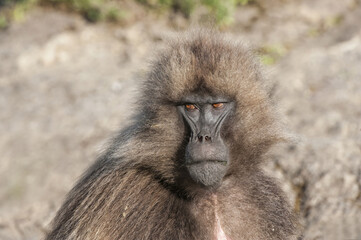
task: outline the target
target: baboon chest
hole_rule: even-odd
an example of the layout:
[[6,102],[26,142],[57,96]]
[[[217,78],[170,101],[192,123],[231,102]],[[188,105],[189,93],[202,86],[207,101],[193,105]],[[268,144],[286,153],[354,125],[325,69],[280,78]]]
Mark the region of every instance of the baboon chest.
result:
[[210,239],[215,240],[232,240],[232,238],[226,233],[225,228],[226,223],[222,220],[224,219],[220,210],[220,205],[218,202],[217,196],[214,194],[212,194],[195,202],[192,208],[193,213],[195,213],[195,219],[201,219],[200,226],[202,228],[208,229]]

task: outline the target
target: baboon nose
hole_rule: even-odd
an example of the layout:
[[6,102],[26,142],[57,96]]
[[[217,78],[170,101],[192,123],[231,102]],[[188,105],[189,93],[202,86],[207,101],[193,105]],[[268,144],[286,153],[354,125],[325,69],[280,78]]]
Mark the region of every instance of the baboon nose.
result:
[[204,142],[208,142],[211,141],[211,137],[207,135],[203,136],[204,135],[198,135],[198,140],[201,142],[206,141]]

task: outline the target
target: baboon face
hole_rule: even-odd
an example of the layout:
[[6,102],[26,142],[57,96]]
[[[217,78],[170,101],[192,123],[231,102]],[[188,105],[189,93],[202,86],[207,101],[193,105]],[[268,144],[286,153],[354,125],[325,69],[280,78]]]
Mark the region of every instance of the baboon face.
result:
[[185,152],[185,165],[188,172],[192,179],[197,183],[207,187],[212,186],[216,186],[220,183],[226,172],[229,165],[229,149],[223,138],[224,124],[229,116],[234,110],[234,102],[224,97],[216,97],[205,94],[192,94],[184,97],[182,104],[177,107],[183,117],[185,125],[187,126],[189,138]]

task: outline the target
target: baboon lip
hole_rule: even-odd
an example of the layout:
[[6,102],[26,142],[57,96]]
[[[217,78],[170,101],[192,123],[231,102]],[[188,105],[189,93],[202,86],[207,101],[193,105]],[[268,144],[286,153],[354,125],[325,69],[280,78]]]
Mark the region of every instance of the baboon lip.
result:
[[227,161],[225,160],[199,160],[201,161],[196,161],[189,163],[185,164],[188,166],[196,165],[201,164],[208,164],[206,163],[214,164],[218,164],[226,166],[227,165]]

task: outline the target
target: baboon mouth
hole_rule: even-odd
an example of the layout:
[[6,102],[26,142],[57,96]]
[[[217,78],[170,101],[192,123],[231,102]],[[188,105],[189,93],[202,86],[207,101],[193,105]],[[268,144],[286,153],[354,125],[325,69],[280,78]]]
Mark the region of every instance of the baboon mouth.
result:
[[197,161],[185,164],[189,166],[201,164],[219,164],[225,166],[227,165],[227,161],[223,160],[200,160],[202,161]]
[[214,186],[218,186],[221,182],[227,170],[227,161],[221,160],[214,160],[206,159],[208,160],[203,160],[191,161],[193,162],[187,164],[186,166],[189,174],[193,181],[199,184],[207,187]]

